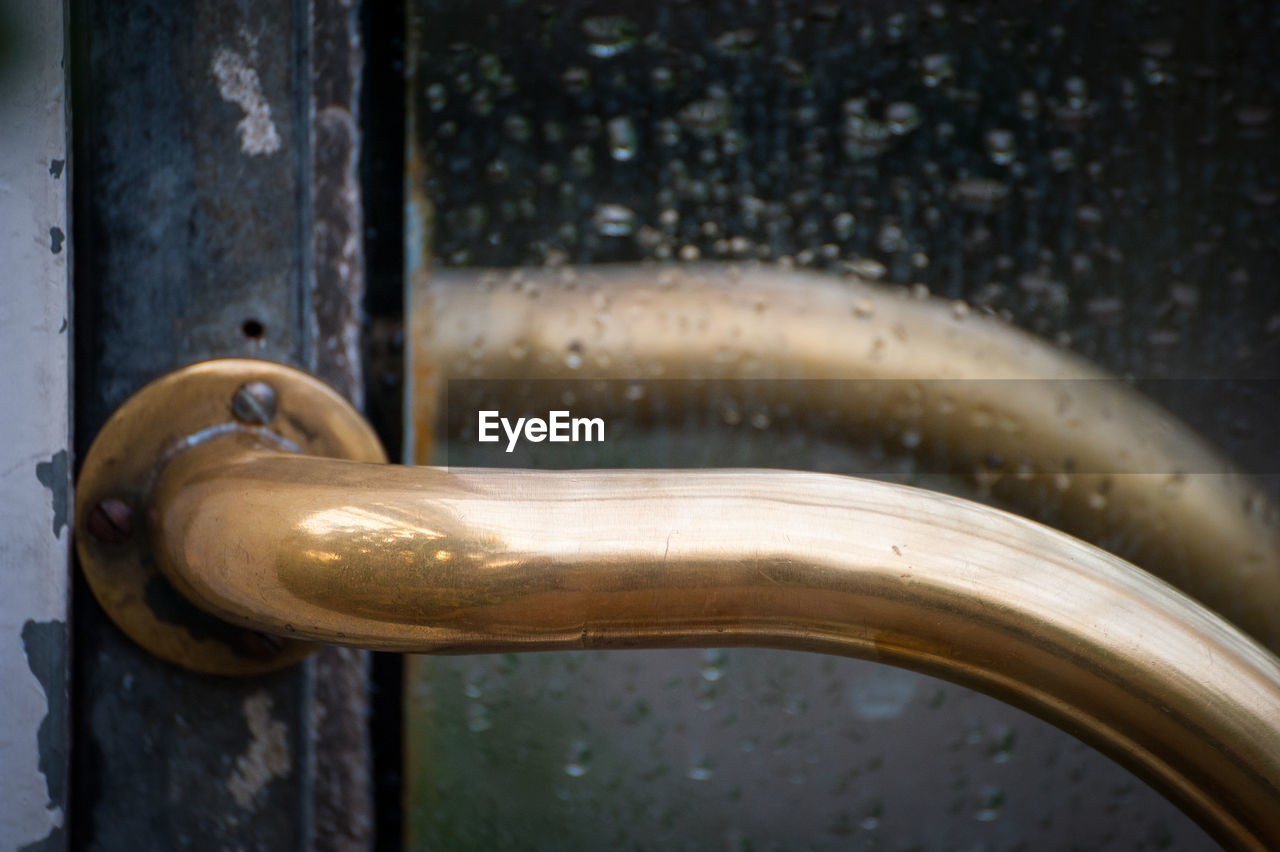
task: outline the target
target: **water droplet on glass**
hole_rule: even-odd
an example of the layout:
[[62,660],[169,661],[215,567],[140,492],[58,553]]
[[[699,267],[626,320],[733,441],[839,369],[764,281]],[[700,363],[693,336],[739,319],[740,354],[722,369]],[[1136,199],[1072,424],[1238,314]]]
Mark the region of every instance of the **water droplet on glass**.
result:
[[740,54],[748,51],[755,46],[758,40],[756,31],[751,29],[739,29],[726,32],[715,38],[713,44],[720,52],[730,55]]
[[979,177],[970,177],[956,181],[951,187],[949,193],[950,198],[958,207],[972,212],[987,213],[993,212],[1003,204],[1010,194],[1010,186],[1000,181]]
[[508,116],[503,123],[505,133],[512,139],[518,142],[525,142],[532,136],[532,127],[530,121],[523,116],[514,114]]
[[989,157],[996,165],[1007,165],[1014,160],[1016,152],[1016,146],[1014,134],[1009,130],[1000,128],[989,130],[984,137]]
[[890,104],[886,109],[885,116],[890,132],[900,136],[908,134],[918,128],[920,124],[919,111],[913,103],[900,101]]
[[724,669],[727,662],[727,654],[721,649],[711,649],[703,652],[703,658],[706,664],[701,671],[702,678],[710,683],[718,681],[724,676]]
[[881,251],[888,253],[892,253],[902,250],[906,245],[902,229],[895,224],[885,223],[879,230],[877,234],[877,244]]
[[447,104],[447,91],[444,85],[437,82],[427,87],[426,92],[430,109],[434,112],[441,111]]
[[1017,99],[1018,112],[1021,117],[1029,121],[1035,119],[1039,112],[1039,100],[1035,91],[1027,89],[1020,92]]
[[1173,42],[1169,39],[1165,38],[1156,38],[1145,42],[1140,46],[1140,50],[1144,55],[1160,59],[1166,59],[1172,56],[1174,48]]
[[634,159],[637,151],[637,135],[631,119],[625,116],[620,116],[609,120],[606,126],[610,148],[610,154],[613,159],[620,162],[626,162]]
[[855,114],[846,116],[842,129],[844,153],[852,160],[861,160],[876,157],[886,148],[892,136],[891,131],[886,123]]
[[891,15],[887,20],[885,26],[885,33],[891,41],[900,41],[904,36],[907,26],[907,15],[902,12],[898,12]]
[[603,15],[587,17],[581,24],[581,30],[588,40],[587,51],[595,57],[609,58],[630,50],[636,43],[638,36],[638,27],[632,19],[622,15]]
[[479,733],[490,729],[493,725],[489,709],[486,705],[477,702],[473,702],[467,706],[467,726],[470,731],[474,733]]
[[600,204],[596,209],[593,220],[596,231],[603,236],[616,237],[627,236],[633,233],[636,222],[635,213],[630,208],[617,204]]
[[951,79],[954,74],[950,55],[943,53],[927,54],[922,60],[922,82],[928,87],[935,87]]
[[[570,153],[570,161],[574,174],[582,178],[590,177],[594,171],[594,156],[590,147],[586,145],[578,145]],[[577,190],[572,183],[566,181],[565,185],[571,193]]]
[[710,779],[713,775],[713,764],[709,758],[702,757],[693,764],[686,773],[689,779],[697,781],[705,781]]
[[565,773],[571,777],[577,778],[586,775],[589,770],[589,763],[591,756],[589,745],[584,740],[575,739],[571,742],[564,769]]
[[1178,307],[1186,309],[1193,309],[1199,303],[1199,291],[1195,286],[1184,283],[1173,283],[1170,288],[1170,300]]
[[728,128],[732,111],[732,104],[725,92],[713,92],[711,97],[690,103],[678,112],[676,117],[679,124],[699,136],[712,137]]
[[1064,88],[1066,95],[1066,103],[1069,108],[1078,110],[1087,107],[1089,100],[1088,87],[1086,81],[1078,76],[1072,76],[1065,81]]
[[1099,296],[1088,300],[1085,305],[1086,312],[1100,321],[1108,321],[1116,319],[1123,312],[1124,304],[1120,298],[1114,297]]
[[1007,763],[1011,758],[1016,741],[1016,732],[1013,728],[1006,726],[1001,726],[996,732],[997,737],[995,745],[992,751],[992,761],[999,764]]
[[565,90],[571,94],[576,94],[582,92],[589,86],[591,77],[590,72],[585,68],[578,66],[572,66],[565,70],[561,75],[561,82]]
[[832,225],[835,234],[838,239],[848,239],[853,235],[856,225],[856,217],[850,212],[845,211],[840,213],[833,218]]
[[479,60],[479,69],[483,78],[488,82],[492,82],[498,79],[501,75],[502,70],[500,58],[494,54],[483,54]]
[[1258,105],[1241,105],[1234,110],[1234,119],[1240,126],[1253,128],[1262,126],[1271,120],[1272,108]]
[[1076,211],[1076,218],[1081,224],[1091,228],[1096,228],[1102,223],[1103,219],[1102,211],[1098,208],[1092,205],[1081,205]]
[[1163,65],[1158,58],[1147,56],[1142,61],[1142,66],[1143,76],[1150,85],[1157,86],[1170,82],[1170,78]]
[[870,670],[853,681],[847,695],[849,705],[857,717],[866,721],[878,721],[899,718],[916,694],[921,681],[921,676],[899,669],[882,667]]
[[981,790],[979,806],[974,815],[975,820],[982,822],[991,822],[998,818],[1004,802],[1004,795],[1002,791],[994,786],[984,785]]
[[487,88],[482,88],[474,93],[470,100],[470,105],[471,109],[476,115],[483,116],[489,115],[492,111],[494,103],[491,91]]

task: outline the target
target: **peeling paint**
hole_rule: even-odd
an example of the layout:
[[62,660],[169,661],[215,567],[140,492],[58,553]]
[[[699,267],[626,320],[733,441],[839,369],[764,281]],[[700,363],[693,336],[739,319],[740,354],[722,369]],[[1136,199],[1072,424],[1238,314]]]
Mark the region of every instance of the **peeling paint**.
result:
[[247,752],[236,759],[235,767],[225,784],[239,807],[255,811],[257,795],[272,779],[287,776],[293,767],[287,741],[287,729],[284,723],[271,717],[272,700],[264,691],[246,697],[243,707],[251,738]]
[[4,703],[0,705],[0,716],[5,722],[0,747],[0,839],[11,848],[38,850],[65,850],[64,839],[67,746],[66,627],[63,621],[36,622],[28,619],[19,632],[13,625],[12,642],[0,656],[0,677],[5,685]]
[[52,529],[55,537],[60,538],[61,531],[68,524],[68,455],[66,450],[60,450],[52,456],[49,461],[36,463],[35,473],[39,482],[51,491],[53,516]]
[[211,72],[217,82],[220,96],[226,101],[238,105],[246,114],[237,125],[242,151],[251,156],[274,154],[282,148],[282,141],[271,115],[271,108],[264,96],[260,79],[249,58],[242,54],[222,47],[216,53],[211,64]]
[[66,792],[68,703],[67,686],[67,626],[61,619],[42,622],[27,620],[22,629],[22,640],[29,668],[44,690],[48,710],[37,731],[38,769],[45,777],[49,800],[47,810],[60,811],[65,805]]
[[65,238],[64,232],[59,227],[52,227],[49,229],[50,239],[50,249],[53,254],[58,254],[61,252]]
[[62,852],[67,849],[66,829],[62,826],[56,826],[44,838],[24,845],[19,848],[18,852]]

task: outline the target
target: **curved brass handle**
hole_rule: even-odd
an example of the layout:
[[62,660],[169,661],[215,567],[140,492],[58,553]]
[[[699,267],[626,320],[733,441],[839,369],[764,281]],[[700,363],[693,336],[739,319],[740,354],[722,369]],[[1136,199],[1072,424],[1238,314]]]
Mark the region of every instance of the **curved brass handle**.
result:
[[[136,620],[154,561],[173,584],[205,610],[247,628],[325,641],[408,651],[455,652],[559,648],[756,644],[839,653],[902,665],[970,685],[1020,705],[1074,732],[1143,775],[1226,843],[1259,850],[1280,844],[1280,660],[1193,600],[1122,560],[1036,523],[970,502],[909,488],[843,477],[775,471],[613,471],[543,472],[395,467],[377,463],[371,436],[339,398],[299,372],[259,362],[231,361],[199,365],[150,385],[113,416],[89,453],[78,494],[77,546],[95,592],[131,634],[167,654],[173,634],[151,633]],[[131,538],[104,542],[87,520],[110,498],[147,508]],[[231,418],[226,401],[265,387],[242,412]],[[364,463],[299,454],[304,449],[365,458]],[[156,429],[161,410],[174,425]]]
[[[955,471],[981,471],[994,494],[1030,516],[1051,504],[1051,524],[1117,553],[1187,592],[1280,653],[1280,518],[1258,486],[1187,427],[1111,375],[1016,328],[959,304],[829,275],[748,265],[614,266],[496,271],[438,270],[412,288],[410,343],[418,461],[425,461],[448,379],[511,380],[510,399],[527,391],[529,379],[548,379],[558,395],[566,380],[602,378],[629,379],[746,380],[755,394],[780,407],[826,415],[846,435],[867,441],[910,433],[925,453],[936,447]],[[706,408],[705,389],[695,380],[665,385],[670,407]],[[631,403],[622,392],[591,397],[592,416],[625,416]]]

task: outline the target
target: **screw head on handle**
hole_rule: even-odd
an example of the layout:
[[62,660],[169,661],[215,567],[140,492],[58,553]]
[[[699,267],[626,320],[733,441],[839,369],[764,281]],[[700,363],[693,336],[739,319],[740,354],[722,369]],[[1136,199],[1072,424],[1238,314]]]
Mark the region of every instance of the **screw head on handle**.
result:
[[107,498],[93,507],[87,520],[87,530],[99,543],[112,545],[122,543],[132,536],[134,529],[132,508],[123,500],[116,498]]
[[238,388],[232,398],[232,413],[239,421],[251,425],[264,425],[274,418],[277,408],[277,396],[273,387],[265,382],[257,380],[245,383]]

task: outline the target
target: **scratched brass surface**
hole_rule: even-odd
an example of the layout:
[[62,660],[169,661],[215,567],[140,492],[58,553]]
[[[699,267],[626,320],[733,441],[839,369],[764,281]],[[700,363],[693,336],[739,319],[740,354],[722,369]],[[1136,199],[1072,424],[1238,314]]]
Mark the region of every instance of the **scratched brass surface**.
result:
[[1183,594],[1126,562],[1047,527],[979,504],[917,489],[838,476],[778,471],[538,471],[395,467],[294,455],[262,447],[259,436],[239,434],[211,440],[179,454],[164,467],[153,489],[151,539],[160,568],[190,600],[234,623],[302,638],[393,650],[452,653],[552,649],[757,645],[845,654],[909,667],[981,689],[1050,719],[1138,771],[1224,842],[1261,849],[1280,843],[1280,660]]

